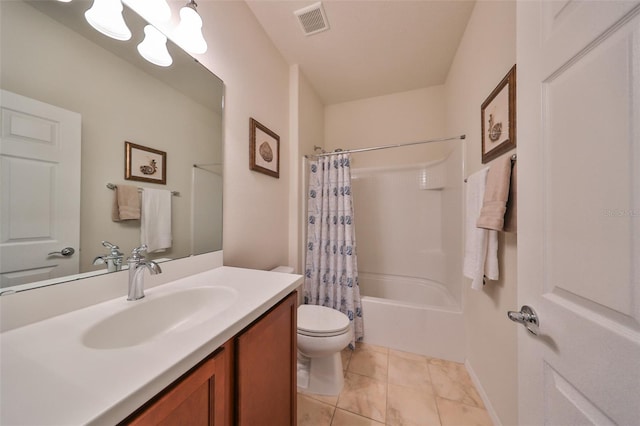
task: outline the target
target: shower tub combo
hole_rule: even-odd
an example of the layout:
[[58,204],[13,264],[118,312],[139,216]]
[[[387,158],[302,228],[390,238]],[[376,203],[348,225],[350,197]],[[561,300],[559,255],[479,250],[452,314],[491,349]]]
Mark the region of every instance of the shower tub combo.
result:
[[460,362],[464,362],[464,327],[461,309],[443,285],[426,279],[388,275],[360,273],[359,279],[363,313],[365,321],[365,333],[364,342],[428,356]]
[[457,148],[443,158],[427,163],[352,170],[352,180],[358,254],[359,280],[364,322],[364,342],[428,356],[461,362],[465,359],[465,335],[462,311],[462,201],[463,197],[462,148]]

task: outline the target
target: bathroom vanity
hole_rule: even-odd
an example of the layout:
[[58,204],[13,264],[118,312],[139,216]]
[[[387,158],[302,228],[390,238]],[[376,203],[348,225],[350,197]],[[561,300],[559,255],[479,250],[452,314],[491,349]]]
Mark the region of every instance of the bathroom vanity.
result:
[[301,284],[301,276],[295,275],[227,267],[220,267],[147,289],[145,298],[132,302],[126,301],[126,295],[7,331],[0,335],[1,363],[0,424],[205,424],[212,425],[295,424],[296,372],[296,288]]
[[295,379],[296,351],[296,317],[297,293],[293,292],[252,324],[217,350],[129,417],[122,424],[138,425],[159,424],[173,425],[178,424],[219,425],[296,425],[296,383]]

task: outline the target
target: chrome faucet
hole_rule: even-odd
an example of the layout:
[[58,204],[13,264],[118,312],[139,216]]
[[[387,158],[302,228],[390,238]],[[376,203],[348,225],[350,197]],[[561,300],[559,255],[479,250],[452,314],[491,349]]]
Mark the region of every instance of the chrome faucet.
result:
[[143,285],[144,268],[148,269],[151,274],[154,275],[162,272],[161,267],[156,262],[147,259],[139,253],[147,250],[147,246],[143,244],[139,247],[133,249],[131,256],[127,260],[129,271],[129,277],[128,296],[127,300],[132,301],[140,299],[144,297],[144,283]]
[[93,265],[97,265],[107,263],[107,271],[110,272],[121,271],[124,257],[124,253],[120,252],[118,246],[114,245],[107,241],[102,241],[102,245],[110,250],[110,252],[108,255],[98,256],[94,258]]

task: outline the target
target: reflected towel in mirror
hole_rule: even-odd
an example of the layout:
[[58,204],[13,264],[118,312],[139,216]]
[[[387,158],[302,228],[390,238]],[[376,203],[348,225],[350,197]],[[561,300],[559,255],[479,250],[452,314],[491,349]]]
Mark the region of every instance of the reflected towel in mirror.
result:
[[114,188],[114,199],[112,211],[112,220],[116,222],[124,220],[139,220],[141,215],[140,204],[140,199],[137,187],[129,185],[119,185]]
[[163,250],[171,247],[172,243],[171,222],[171,192],[167,190],[145,188],[142,193],[141,235],[141,244],[146,244],[148,248],[147,251],[150,253]]

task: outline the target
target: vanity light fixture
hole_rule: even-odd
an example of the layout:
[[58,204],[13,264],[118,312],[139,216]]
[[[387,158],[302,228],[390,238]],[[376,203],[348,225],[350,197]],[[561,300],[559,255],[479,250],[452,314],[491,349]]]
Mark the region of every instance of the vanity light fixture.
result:
[[199,54],[205,53],[207,49],[207,44],[202,33],[202,20],[200,16],[196,11],[197,5],[194,0],[189,0],[187,4],[180,9],[180,22],[174,32],[173,37],[174,41],[190,53]]
[[117,40],[124,41],[129,40],[132,35],[124,20],[122,13],[123,7],[121,0],[94,0],[92,7],[85,12],[85,18],[91,26],[101,33]]
[[152,25],[146,25],[144,29],[145,37],[143,41],[136,47],[141,56],[150,62],[158,66],[167,67],[171,65],[173,61],[167,49],[167,37]]

